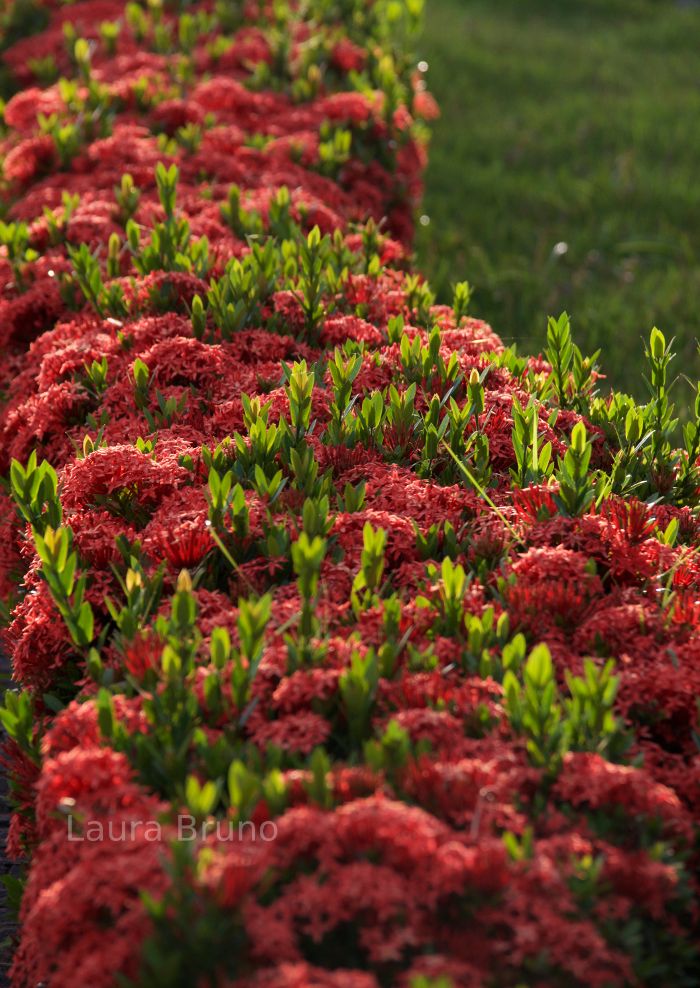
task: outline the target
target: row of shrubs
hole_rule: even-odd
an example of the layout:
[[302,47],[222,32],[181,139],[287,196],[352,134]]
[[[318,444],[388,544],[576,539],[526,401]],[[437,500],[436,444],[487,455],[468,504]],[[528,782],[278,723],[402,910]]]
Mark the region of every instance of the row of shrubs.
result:
[[316,0],[203,3],[16,0],[4,12],[6,102],[0,130],[0,258],[2,363],[0,589],[15,683],[1,712],[14,809],[8,850],[25,872],[7,883],[21,920],[11,976],[14,988],[134,985],[143,988],[314,988],[695,985],[700,977],[695,899],[700,797],[697,696],[700,691],[700,393],[679,427],[672,400],[672,343],[654,329],[647,344],[649,401],[606,392],[598,361],[576,347],[567,315],[549,321],[542,356],[522,357],[470,313],[468,283],[456,284],[452,304],[441,306],[411,264],[410,242],[433,103],[408,53],[420,12],[417,0]]

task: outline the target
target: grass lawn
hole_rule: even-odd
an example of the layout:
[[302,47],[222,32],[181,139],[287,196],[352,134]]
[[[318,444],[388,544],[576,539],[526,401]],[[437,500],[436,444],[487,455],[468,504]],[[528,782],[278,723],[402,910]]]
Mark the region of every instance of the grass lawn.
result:
[[604,367],[612,384],[643,396],[641,340],[654,324],[676,339],[677,368],[694,378],[700,376],[697,342],[700,325],[700,7],[657,0],[426,0],[426,25],[419,56],[429,62],[428,85],[441,104],[442,118],[435,123],[424,212],[431,219],[418,235],[419,260],[441,299],[448,300],[452,282],[467,278],[476,289],[471,310],[492,322],[504,338],[522,341],[522,350],[540,350],[547,314],[569,311],[576,340],[588,352],[602,346]]

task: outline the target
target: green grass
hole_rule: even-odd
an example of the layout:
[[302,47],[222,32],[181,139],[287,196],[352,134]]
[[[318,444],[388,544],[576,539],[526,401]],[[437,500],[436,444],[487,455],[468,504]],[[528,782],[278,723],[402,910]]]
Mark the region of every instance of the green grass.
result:
[[[434,126],[424,211],[431,221],[418,234],[418,260],[442,300],[449,300],[453,281],[468,279],[475,288],[472,312],[490,321],[504,339],[521,341],[521,351],[538,351],[543,344],[546,316],[568,310],[577,342],[588,351],[603,347],[602,361],[611,384],[643,396],[641,338],[655,325],[676,338],[677,368],[694,379],[700,375],[697,341],[700,331],[700,11],[666,0],[426,0],[426,25],[419,56],[429,62],[428,85],[440,104],[443,116]],[[558,243],[568,246],[564,254],[553,250]]]

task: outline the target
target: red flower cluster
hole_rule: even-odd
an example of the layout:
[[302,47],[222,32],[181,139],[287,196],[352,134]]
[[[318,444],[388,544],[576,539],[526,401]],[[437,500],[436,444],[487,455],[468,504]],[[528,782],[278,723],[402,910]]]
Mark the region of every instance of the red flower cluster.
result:
[[[0,228],[0,330],[3,349],[0,461],[14,500],[3,494],[0,585],[16,684],[3,714],[16,809],[9,850],[30,857],[12,985],[172,985],[347,988],[444,986],[692,984],[700,976],[693,878],[700,813],[700,631],[696,447],[672,456],[658,440],[648,474],[636,477],[635,412],[623,396],[595,397],[596,371],[571,347],[562,324],[552,326],[548,359],[520,360],[485,323],[467,316],[468,290],[458,285],[453,306],[439,305],[407,259],[424,158],[422,124],[435,110],[404,52],[391,45],[407,12],[394,2],[190,4],[34,3],[36,34],[16,38],[1,55],[16,84],[0,133],[0,181],[10,217]],[[6,23],[21,26],[20,5],[11,4]]]

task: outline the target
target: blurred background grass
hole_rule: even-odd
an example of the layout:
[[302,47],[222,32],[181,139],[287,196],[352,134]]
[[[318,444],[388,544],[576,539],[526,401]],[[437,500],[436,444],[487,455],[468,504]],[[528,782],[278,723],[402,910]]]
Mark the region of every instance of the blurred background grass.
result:
[[543,344],[547,314],[569,311],[576,341],[588,352],[603,346],[602,361],[610,383],[643,398],[641,339],[655,324],[676,341],[677,369],[694,378],[700,376],[697,339],[700,334],[700,6],[675,0],[428,0],[419,57],[429,63],[426,82],[441,106],[442,118],[434,123],[423,218],[417,237],[418,260],[441,300],[450,301],[452,283],[467,278],[475,288],[472,312],[489,321],[505,340],[519,340],[521,352],[538,352]]

